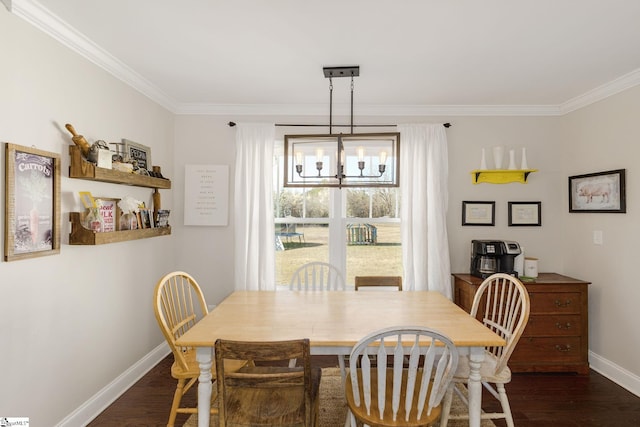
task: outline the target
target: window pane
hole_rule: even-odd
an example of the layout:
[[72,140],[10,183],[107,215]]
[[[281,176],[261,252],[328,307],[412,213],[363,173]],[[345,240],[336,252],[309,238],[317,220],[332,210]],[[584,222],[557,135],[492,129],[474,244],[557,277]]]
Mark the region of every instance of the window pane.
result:
[[[394,223],[362,224],[351,224],[348,230],[347,262],[346,282],[347,286],[354,285],[354,279],[355,275],[372,276],[402,276],[402,253],[400,235],[400,223]],[[362,238],[376,241],[358,242],[356,238],[349,239],[351,232]]]
[[396,188],[371,188],[367,189],[347,189],[347,205],[346,214],[347,218],[399,218],[399,201],[397,196],[398,192]]
[[276,251],[275,255],[276,263],[276,285],[281,285],[288,286],[291,278],[295,270],[307,262],[316,261],[328,262],[329,256],[328,247],[329,229],[327,224],[292,224],[296,227],[284,224],[275,224],[276,234]]

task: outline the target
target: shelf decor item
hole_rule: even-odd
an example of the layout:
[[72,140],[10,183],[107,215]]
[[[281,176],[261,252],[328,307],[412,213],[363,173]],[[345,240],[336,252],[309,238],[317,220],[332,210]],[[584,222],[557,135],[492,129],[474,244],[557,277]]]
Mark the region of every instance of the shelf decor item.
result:
[[603,213],[626,213],[625,177],[626,173],[626,169],[608,171],[572,176],[568,177],[569,201],[569,212],[576,213],[582,212]]
[[5,143],[5,214],[4,259],[10,261],[60,253],[60,208],[61,204],[60,187],[60,158],[59,154],[13,144]]
[[124,144],[125,161],[131,162],[136,161],[139,168],[148,171],[152,170],[151,155],[151,151],[150,147],[146,146],[130,140],[126,139],[122,139],[122,143]]

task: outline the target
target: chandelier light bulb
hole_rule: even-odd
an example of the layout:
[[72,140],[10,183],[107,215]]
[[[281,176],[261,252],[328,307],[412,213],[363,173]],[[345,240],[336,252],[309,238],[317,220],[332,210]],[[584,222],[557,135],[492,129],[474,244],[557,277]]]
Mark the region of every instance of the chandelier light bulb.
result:
[[303,153],[299,151],[295,154],[296,161],[296,165],[302,165],[303,157]]
[[364,147],[361,146],[357,148],[358,161],[364,161]]
[[379,157],[379,163],[383,165],[386,163],[387,155],[387,154],[385,151],[381,151]]

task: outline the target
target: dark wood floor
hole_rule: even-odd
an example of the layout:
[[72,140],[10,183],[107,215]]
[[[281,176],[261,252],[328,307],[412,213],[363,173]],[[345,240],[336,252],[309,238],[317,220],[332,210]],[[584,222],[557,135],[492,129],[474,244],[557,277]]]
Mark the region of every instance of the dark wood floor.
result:
[[[521,427],[542,426],[565,427],[640,427],[640,398],[627,391],[596,372],[591,371],[589,375],[582,376],[573,374],[514,374],[512,381],[507,387],[516,426]],[[170,377],[170,368],[173,358],[168,356],[87,426],[149,427],[162,426],[166,424],[176,382]],[[314,364],[324,367],[336,366],[336,358],[319,357],[313,356]],[[500,409],[491,396],[483,396],[483,408],[488,411]],[[194,387],[192,395],[186,397],[190,403],[195,405],[197,392]],[[175,426],[181,426],[189,416],[179,415]],[[496,425],[505,426],[503,421],[496,419]]]

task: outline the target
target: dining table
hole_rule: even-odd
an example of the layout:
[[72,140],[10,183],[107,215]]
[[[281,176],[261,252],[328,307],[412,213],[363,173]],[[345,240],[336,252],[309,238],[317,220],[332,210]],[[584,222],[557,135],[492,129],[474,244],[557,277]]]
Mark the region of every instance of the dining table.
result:
[[212,384],[213,347],[217,338],[242,341],[274,341],[305,338],[310,339],[311,355],[338,355],[343,378],[345,373],[344,356],[349,355],[354,345],[367,334],[382,328],[404,326],[420,326],[432,328],[449,337],[461,353],[469,356],[470,372],[468,382],[469,426],[480,427],[482,390],[480,368],[485,352],[485,346],[505,346],[505,341],[438,291],[367,292],[345,291],[292,291],[287,289],[271,291],[235,291],[228,296],[175,342],[178,346],[195,347],[200,370],[198,389],[198,427],[209,427]]

